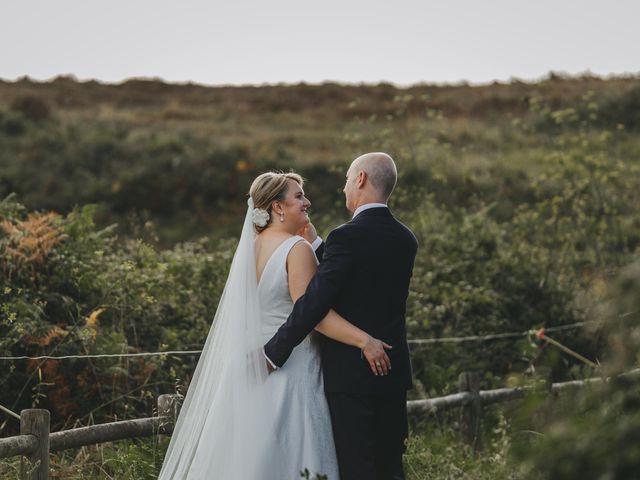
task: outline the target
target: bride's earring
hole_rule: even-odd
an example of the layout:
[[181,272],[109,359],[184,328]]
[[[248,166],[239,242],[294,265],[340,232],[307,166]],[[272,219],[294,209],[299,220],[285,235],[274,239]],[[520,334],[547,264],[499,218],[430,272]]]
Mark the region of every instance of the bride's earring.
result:
[[284,213],[282,210],[280,213],[280,221],[283,222],[284,222]]

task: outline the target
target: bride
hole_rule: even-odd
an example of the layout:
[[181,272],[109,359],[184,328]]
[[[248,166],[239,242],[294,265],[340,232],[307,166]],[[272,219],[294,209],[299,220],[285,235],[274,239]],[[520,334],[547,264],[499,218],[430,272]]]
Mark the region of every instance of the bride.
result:
[[375,361],[390,366],[385,350],[388,346],[350,323],[332,310],[310,335],[294,350],[288,362],[270,375],[262,347],[287,319],[297,298],[302,296],[317,267],[317,260],[310,243],[298,234],[314,232],[307,213],[310,203],[304,195],[302,178],[298,174],[268,172],[257,177],[251,186],[247,212],[240,239],[214,320],[177,421],[160,474],[159,479],[294,480],[305,469],[333,480],[339,478],[329,410],[323,391],[320,349],[323,335],[361,349],[375,373]]

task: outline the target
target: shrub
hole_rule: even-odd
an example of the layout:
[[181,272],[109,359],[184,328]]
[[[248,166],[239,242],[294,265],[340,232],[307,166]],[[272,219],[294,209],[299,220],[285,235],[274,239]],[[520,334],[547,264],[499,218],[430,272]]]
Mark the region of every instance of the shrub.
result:
[[[408,223],[416,234],[420,246],[414,271],[408,303],[408,330],[410,338],[456,337],[527,331],[542,326],[559,325],[574,322],[577,318],[572,306],[573,294],[556,281],[543,281],[546,276],[545,267],[525,245],[511,242],[511,234],[488,216],[484,211],[472,214],[442,210],[425,201]],[[534,361],[541,362],[536,348],[526,337],[498,341],[455,344],[431,344],[412,347],[415,374],[426,394],[435,395],[454,385],[460,372],[472,370],[486,374],[484,388],[503,384],[504,378],[511,372],[525,372]],[[590,353],[597,347],[591,342],[578,342],[579,347]],[[566,376],[568,365],[557,365],[556,377]]]
[[[559,409],[539,440],[533,443],[533,447],[519,452],[520,457],[530,470],[541,473],[546,478],[562,479],[589,478],[626,479],[635,478],[640,470],[640,396],[637,385],[637,378],[620,376],[592,389],[584,389],[572,397],[571,404]],[[611,287],[606,299],[595,311],[601,328],[607,335],[610,347],[603,369],[605,373],[617,375],[626,370],[637,368],[640,357],[640,298],[638,294],[640,287],[640,260],[636,260],[623,271]]]
[[14,112],[10,112],[3,114],[0,118],[0,131],[10,136],[15,137],[19,136],[23,134],[27,131],[27,125],[25,120],[23,116]]
[[600,124],[610,128],[616,128],[619,124],[630,130],[636,130],[640,128],[640,85],[637,85],[623,94],[610,98],[604,102],[599,111],[600,120]]
[[51,111],[47,103],[38,97],[30,95],[24,95],[16,98],[11,105],[11,110],[21,113],[26,118],[31,121],[36,123],[48,120],[51,116]]
[[[0,232],[0,294],[2,298],[0,313],[0,352],[7,356],[17,355],[110,353],[178,349],[196,349],[201,346],[223,287],[233,247],[232,243],[219,243],[216,253],[210,253],[211,247],[206,241],[177,245],[173,250],[160,251],[140,241],[116,242],[112,228],[98,230],[93,223],[95,208],[88,206],[60,217],[49,214],[26,214],[11,198],[0,203],[4,233]],[[0,394],[0,403],[16,410],[38,404],[53,411],[54,428],[70,416],[79,419],[91,414],[94,418],[138,416],[152,404],[157,394],[173,390],[177,379],[187,382],[195,364],[195,357],[160,357],[133,359],[17,361],[2,369],[0,376],[5,387]]]

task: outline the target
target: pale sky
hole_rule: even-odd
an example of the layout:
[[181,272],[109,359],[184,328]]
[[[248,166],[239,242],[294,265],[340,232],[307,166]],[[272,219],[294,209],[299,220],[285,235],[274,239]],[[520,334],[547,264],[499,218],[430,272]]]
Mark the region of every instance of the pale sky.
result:
[[100,0],[2,0],[0,7],[0,79],[15,79],[24,75],[43,80],[67,73],[83,79],[117,82],[132,77],[158,77],[167,81],[209,84],[251,84],[337,81],[351,83],[388,81],[398,84],[457,82],[463,80],[478,83],[515,78],[534,80],[553,70],[575,74],[589,70],[598,75],[640,73],[640,0],[386,0],[207,0]]

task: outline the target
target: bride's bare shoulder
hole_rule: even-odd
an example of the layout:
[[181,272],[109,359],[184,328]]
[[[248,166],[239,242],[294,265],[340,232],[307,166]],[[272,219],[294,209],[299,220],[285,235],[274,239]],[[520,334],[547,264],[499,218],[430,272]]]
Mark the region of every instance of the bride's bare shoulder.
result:
[[288,256],[288,263],[294,263],[292,262],[307,264],[312,262],[315,266],[315,261],[316,257],[310,244],[305,240],[301,238],[301,240],[295,243],[290,250]]
[[286,266],[288,275],[288,283],[291,296],[294,301],[303,294],[310,280],[317,268],[317,260],[310,244],[302,238],[301,241],[296,242],[289,251],[287,258]]

